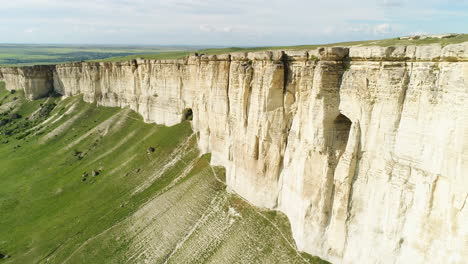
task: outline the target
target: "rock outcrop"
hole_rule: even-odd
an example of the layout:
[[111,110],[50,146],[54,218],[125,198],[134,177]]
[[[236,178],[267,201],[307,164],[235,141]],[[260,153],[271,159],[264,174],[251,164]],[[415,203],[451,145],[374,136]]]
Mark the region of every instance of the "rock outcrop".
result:
[[26,96],[31,100],[37,99],[45,96],[49,94],[53,89],[53,72],[55,68],[55,65],[44,65],[46,66],[39,65],[41,66],[21,67],[4,67],[0,68],[0,80],[5,81],[7,90],[24,90]]
[[193,114],[193,129],[199,132],[199,146],[203,153],[212,152],[212,164],[226,167],[228,187],[256,205],[280,210],[289,217],[298,248],[336,263],[461,263],[468,259],[468,205],[468,107],[468,42],[443,47],[437,44],[424,46],[325,48],[309,51],[282,51],[193,56],[177,60],[139,60],[121,63],[73,63],[44,67],[41,74],[30,69],[2,68],[0,74],[9,87],[23,87],[29,98],[37,98],[51,89],[66,96],[83,94],[85,101],[107,106],[130,107],[141,114],[146,122],[173,125],[183,120],[188,112]]

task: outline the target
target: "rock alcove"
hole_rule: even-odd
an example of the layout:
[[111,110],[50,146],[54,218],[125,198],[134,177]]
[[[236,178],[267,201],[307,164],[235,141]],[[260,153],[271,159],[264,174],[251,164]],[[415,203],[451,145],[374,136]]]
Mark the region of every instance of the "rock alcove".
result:
[[185,109],[183,112],[183,116],[182,120],[184,121],[189,120],[187,121],[192,121],[193,119],[193,112],[191,108],[187,108],[189,109]]
[[337,159],[342,155],[346,148],[352,123],[350,119],[344,115],[343,114],[339,114],[336,118],[333,123],[333,148],[335,152]]

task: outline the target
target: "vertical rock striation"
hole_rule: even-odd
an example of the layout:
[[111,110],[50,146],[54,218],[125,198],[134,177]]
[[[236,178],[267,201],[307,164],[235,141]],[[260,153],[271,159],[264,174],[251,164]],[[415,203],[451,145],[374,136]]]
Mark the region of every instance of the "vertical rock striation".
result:
[[28,99],[33,100],[43,97],[49,94],[54,89],[52,81],[53,72],[55,68],[55,65],[47,65],[43,66],[19,67],[4,67],[0,68],[0,80],[5,81],[7,90],[13,90],[17,89],[24,90],[25,94]]
[[9,89],[22,86],[31,99],[44,95],[46,90],[54,89],[65,96],[83,94],[85,101],[107,106],[129,107],[142,115],[146,121],[169,125],[178,124],[189,109],[193,111],[193,129],[199,132],[199,146],[202,152],[211,152],[213,164],[227,167],[227,186],[256,205],[280,210],[288,216],[299,249],[338,263],[461,263],[468,258],[468,205],[468,107],[468,43],[444,46],[436,44],[425,46],[326,48],[310,51],[283,51],[194,56],[179,60],[139,60],[122,63],[73,63],[41,68],[0,68],[0,77],[6,81]]

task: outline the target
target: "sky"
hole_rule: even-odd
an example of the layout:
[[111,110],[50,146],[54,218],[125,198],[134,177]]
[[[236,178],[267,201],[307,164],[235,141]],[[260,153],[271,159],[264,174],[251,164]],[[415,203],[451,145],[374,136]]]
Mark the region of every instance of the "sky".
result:
[[248,46],[318,44],[345,41],[379,39],[418,34],[461,33],[468,33],[468,0],[328,0],[324,1],[312,0],[0,0],[0,43],[119,44],[170,45]]

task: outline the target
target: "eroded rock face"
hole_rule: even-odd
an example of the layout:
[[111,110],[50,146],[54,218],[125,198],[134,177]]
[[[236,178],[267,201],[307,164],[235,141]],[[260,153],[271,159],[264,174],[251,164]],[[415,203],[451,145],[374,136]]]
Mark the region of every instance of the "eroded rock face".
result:
[[[194,130],[199,132],[199,146],[202,152],[212,152],[212,164],[227,167],[227,186],[256,205],[280,210],[289,216],[298,248],[337,263],[461,263],[468,258],[468,228],[465,224],[468,217],[467,201],[468,193],[468,123],[467,116],[468,74],[468,42],[444,47],[437,44],[425,46],[328,48],[311,51],[236,53],[227,55],[193,56],[180,60],[143,60],[121,63],[76,63],[57,65],[53,72],[53,85],[56,91],[66,96],[83,94],[85,101],[107,106],[129,107],[140,113],[147,122],[174,125],[183,120],[188,110],[192,110]],[[10,87],[21,87],[22,74],[2,70],[2,75]]]
[[55,65],[49,66],[42,66],[20,67],[0,67],[0,80],[5,81],[7,90],[24,90],[26,97],[31,100],[37,99],[46,96],[49,92],[53,91],[53,87],[52,78]]

